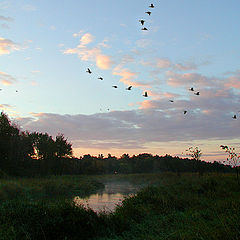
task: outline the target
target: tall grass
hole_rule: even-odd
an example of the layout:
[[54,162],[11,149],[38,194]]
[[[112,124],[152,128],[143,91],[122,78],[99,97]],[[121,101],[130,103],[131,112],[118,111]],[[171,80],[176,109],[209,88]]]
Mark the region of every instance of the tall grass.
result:
[[[61,180],[57,178],[41,179],[41,181],[33,180],[20,180],[17,186],[15,180],[11,182],[15,188],[19,186],[23,188],[20,192],[21,197],[8,199],[1,202],[0,207],[0,239],[94,239],[99,240],[122,239],[154,239],[195,240],[240,239],[239,223],[240,219],[240,189],[233,175],[220,175],[213,174],[200,177],[193,174],[186,174],[181,177],[173,174],[143,174],[139,175],[111,176],[82,177],[81,182],[85,187],[95,189],[100,186],[99,181],[128,179],[132,182],[149,185],[133,196],[126,198],[121,206],[117,207],[115,211],[109,214],[103,212],[98,214],[88,208],[75,206],[72,201],[64,199],[55,200],[53,193],[63,195],[66,190],[59,190]],[[43,199],[36,201],[23,197],[27,188],[31,192],[33,182],[42,192],[43,197],[49,196],[48,200]],[[77,177],[73,178],[64,177],[62,181],[69,184],[67,188],[74,190],[81,188],[75,182],[80,182]],[[51,182],[52,186],[47,187]]]

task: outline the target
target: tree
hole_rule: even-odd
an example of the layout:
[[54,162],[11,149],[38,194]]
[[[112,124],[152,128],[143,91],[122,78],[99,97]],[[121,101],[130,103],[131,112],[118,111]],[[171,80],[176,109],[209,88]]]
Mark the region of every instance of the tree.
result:
[[64,135],[63,134],[59,134],[56,136],[55,145],[55,155],[58,157],[67,157],[72,156],[72,144],[67,142],[67,139],[64,139]]
[[194,160],[199,161],[200,161],[201,155],[202,155],[202,151],[197,147],[194,148],[192,147],[188,148],[186,151],[188,156],[191,156]]
[[16,163],[17,159],[15,159],[16,154],[17,154],[16,150],[19,144],[19,129],[13,124],[11,122],[7,115],[1,111],[0,120],[0,168],[5,171],[11,174],[14,170],[14,166],[16,169]]
[[236,170],[236,174],[238,185],[240,185],[239,178],[239,170],[238,168],[240,164],[240,153],[236,153],[235,150],[235,148],[232,148],[225,145],[221,145],[220,147],[224,150],[226,151],[224,152],[228,153],[228,156],[227,161],[231,166],[232,167]]
[[203,174],[203,166],[200,164],[199,163],[201,162],[200,157],[201,159],[202,151],[197,147],[191,147],[186,150],[186,155],[191,156],[194,161],[194,170],[198,172],[200,176],[201,175]]

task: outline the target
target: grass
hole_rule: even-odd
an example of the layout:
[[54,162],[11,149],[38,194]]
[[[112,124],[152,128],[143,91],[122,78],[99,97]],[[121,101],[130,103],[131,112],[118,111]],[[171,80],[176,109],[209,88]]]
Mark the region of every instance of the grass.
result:
[[[223,175],[215,174],[200,176],[193,174],[185,174],[180,177],[174,174],[143,174],[108,176],[75,176],[53,177],[41,179],[15,179],[2,181],[0,187],[0,194],[2,200],[0,206],[0,240],[11,239],[82,239],[109,240],[145,239],[156,240],[162,239],[185,240],[206,240],[229,239],[235,240],[240,239],[240,190],[234,175]],[[70,196],[78,191],[85,195],[102,187],[101,181],[122,181],[128,181],[146,186],[134,196],[129,197],[124,200],[122,206],[118,206],[115,211],[109,214],[103,212],[99,214],[83,206],[77,207],[70,200]],[[43,197],[36,200],[39,195]],[[30,197],[36,198],[32,201]]]

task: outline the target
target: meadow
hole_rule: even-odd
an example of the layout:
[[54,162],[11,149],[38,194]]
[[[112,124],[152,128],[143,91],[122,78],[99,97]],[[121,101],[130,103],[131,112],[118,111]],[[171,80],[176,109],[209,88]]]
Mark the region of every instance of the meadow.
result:
[[[174,173],[164,173],[160,174],[101,175],[95,176],[82,175],[78,176],[53,176],[41,178],[10,178],[0,179],[0,239],[90,239],[100,240],[121,239],[180,239],[184,240],[197,239],[201,240],[230,239],[240,239],[240,187],[237,182],[235,174],[205,174],[201,176],[195,173],[185,173],[180,176]],[[73,204],[72,198],[77,195],[83,197],[102,189],[105,181],[122,181],[122,180],[145,186],[136,195],[125,198],[122,205],[117,207],[115,211],[110,213],[102,212],[98,214],[86,207],[82,206],[78,207]]]

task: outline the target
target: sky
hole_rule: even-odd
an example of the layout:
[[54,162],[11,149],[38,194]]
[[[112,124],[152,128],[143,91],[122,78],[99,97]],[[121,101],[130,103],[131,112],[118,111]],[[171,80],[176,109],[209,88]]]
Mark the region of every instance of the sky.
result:
[[[129,1],[95,0],[60,0],[0,0],[0,110],[5,112],[22,130],[46,132],[54,137],[61,132],[73,144],[74,156],[78,157],[88,153],[94,155],[110,153],[118,157],[125,153],[133,154],[148,153],[162,155],[168,154],[184,157],[186,148],[198,146],[202,151],[202,161],[218,161],[225,160],[227,156],[219,145],[229,145],[239,151],[240,133],[240,65],[240,17],[239,13],[240,2],[235,0],[224,1],[214,0],[163,0],[159,1],[133,0]],[[138,21],[144,19],[144,26]],[[148,97],[143,96],[144,92],[148,92]],[[125,89],[132,85],[131,91]],[[149,8],[150,4],[154,4],[154,8]],[[86,72],[89,67],[92,73]],[[150,17],[146,12],[151,11]]]

